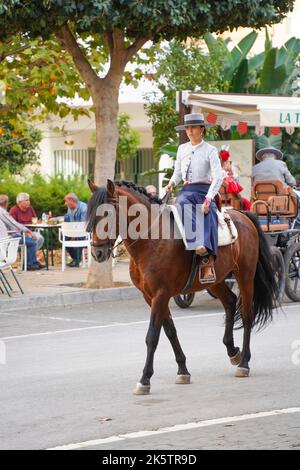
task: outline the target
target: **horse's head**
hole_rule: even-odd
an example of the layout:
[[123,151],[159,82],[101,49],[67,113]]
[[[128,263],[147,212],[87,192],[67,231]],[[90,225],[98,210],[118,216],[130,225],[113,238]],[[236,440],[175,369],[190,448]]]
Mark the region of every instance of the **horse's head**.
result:
[[113,247],[117,238],[116,231],[116,199],[115,186],[113,182],[108,179],[106,187],[99,187],[90,181],[88,182],[90,190],[93,194],[88,204],[87,219],[87,231],[92,232],[92,255],[95,260],[100,263],[108,260],[112,252]]

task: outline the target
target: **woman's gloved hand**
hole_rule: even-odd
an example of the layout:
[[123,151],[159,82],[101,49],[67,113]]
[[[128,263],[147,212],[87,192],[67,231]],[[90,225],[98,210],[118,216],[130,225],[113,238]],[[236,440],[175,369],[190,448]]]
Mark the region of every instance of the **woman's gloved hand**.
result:
[[206,214],[209,212],[210,205],[211,203],[211,199],[210,199],[206,197],[202,206],[203,213]]

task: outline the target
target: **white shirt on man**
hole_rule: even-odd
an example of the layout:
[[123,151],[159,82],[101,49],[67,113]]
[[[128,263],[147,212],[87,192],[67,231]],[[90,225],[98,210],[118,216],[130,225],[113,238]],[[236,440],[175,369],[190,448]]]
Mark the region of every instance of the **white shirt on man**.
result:
[[211,184],[207,195],[208,199],[213,199],[218,192],[223,182],[223,174],[219,158],[217,149],[213,146],[204,141],[201,142],[201,143],[195,146],[189,142],[181,145],[178,148],[174,171],[170,181],[177,185],[182,180],[187,181],[190,183],[200,183]]

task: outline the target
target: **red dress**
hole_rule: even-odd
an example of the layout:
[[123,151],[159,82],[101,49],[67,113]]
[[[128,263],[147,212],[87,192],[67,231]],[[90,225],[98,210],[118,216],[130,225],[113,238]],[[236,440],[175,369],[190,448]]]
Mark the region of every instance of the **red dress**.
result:
[[[230,173],[232,172],[227,172],[227,176],[224,178],[224,182],[226,186],[226,189],[227,193],[239,194],[243,189],[243,187],[236,181],[234,177]],[[244,205],[243,209],[249,211],[251,206],[250,201],[246,198],[242,197],[243,205]]]

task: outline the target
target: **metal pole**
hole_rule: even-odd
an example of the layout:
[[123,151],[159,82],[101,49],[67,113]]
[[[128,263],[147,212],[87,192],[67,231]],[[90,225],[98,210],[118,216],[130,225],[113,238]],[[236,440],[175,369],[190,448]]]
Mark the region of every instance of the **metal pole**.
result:
[[[179,95],[179,118],[180,124],[183,124],[184,122],[184,118],[185,114],[189,114],[191,112],[191,108],[188,106],[184,105],[184,104],[182,101],[182,93],[180,90]],[[179,132],[179,144],[182,144],[188,142],[189,140],[185,132],[184,131],[180,131],[182,132]]]

